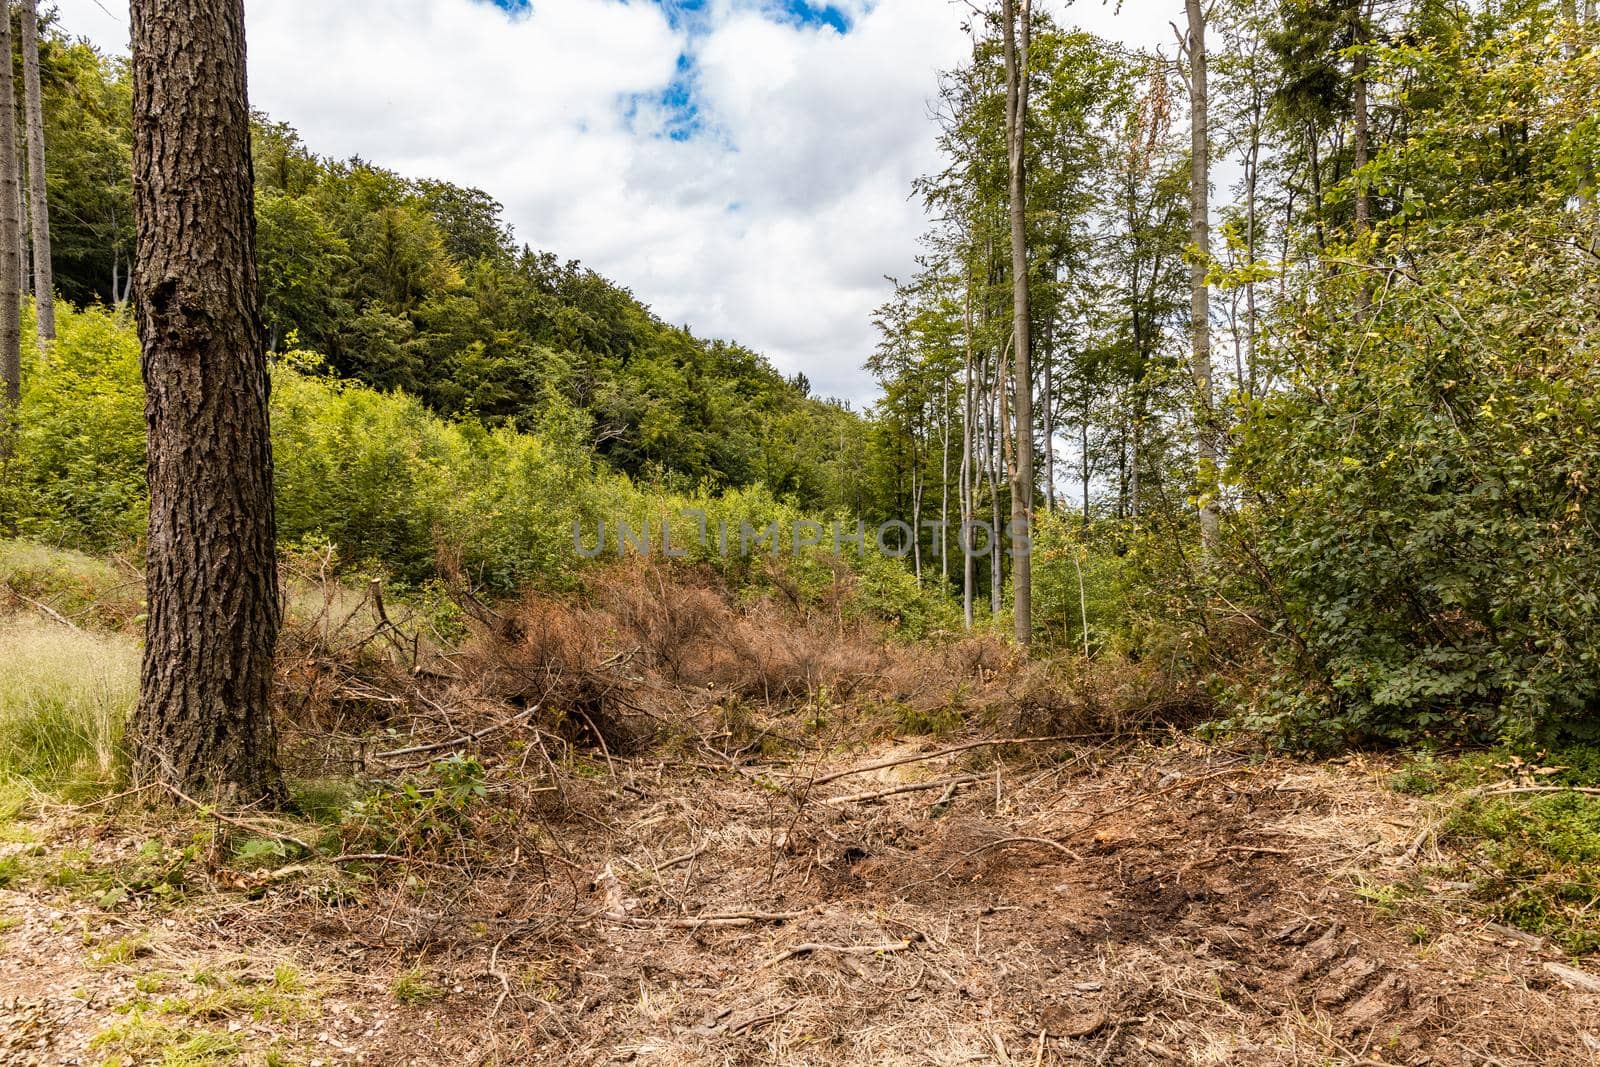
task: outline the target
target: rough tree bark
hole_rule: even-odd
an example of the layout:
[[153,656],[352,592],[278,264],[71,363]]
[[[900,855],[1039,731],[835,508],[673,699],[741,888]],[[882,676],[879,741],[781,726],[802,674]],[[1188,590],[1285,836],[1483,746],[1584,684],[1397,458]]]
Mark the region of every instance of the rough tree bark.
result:
[[37,0],[23,0],[21,7],[21,27],[28,151],[27,157],[30,206],[33,290],[35,294],[38,344],[42,352],[55,336],[55,319],[50,229],[47,194],[37,18]]
[[[1003,0],[1004,44],[1007,85],[1006,129],[1009,164],[1009,188],[1012,266],[1014,357],[1014,468],[1011,481],[1011,524],[1016,542],[1031,542],[1034,485],[1031,350],[1031,317],[1026,226],[1026,202],[1025,131],[1028,101],[1028,47],[1031,29],[1031,0],[1012,0]],[[1015,637],[1020,646],[1027,647],[1032,639],[1030,546],[1022,543],[1015,553],[1012,572]],[[1021,28],[1016,27],[1020,12]]]
[[19,270],[21,238],[15,119],[15,91],[13,66],[10,61],[12,38],[10,18],[0,18],[0,65],[0,460],[10,458],[15,431],[15,417],[21,389],[20,328],[21,275]]
[[1218,485],[1217,464],[1218,453],[1214,409],[1208,272],[1210,259],[1209,194],[1209,142],[1206,25],[1200,0],[1186,0],[1188,31],[1186,42],[1191,110],[1191,178],[1190,182],[1191,244],[1190,262],[1192,366],[1195,391],[1194,417],[1200,503],[1200,527],[1203,555],[1208,559],[1215,554],[1220,522],[1216,497]]
[[284,798],[269,707],[273,656],[279,625],[267,378],[256,265],[242,0],[133,0],[132,9],[135,198],[137,243],[133,272],[145,387],[149,453],[150,527],[147,561],[148,611],[141,694],[129,733],[136,782],[177,786],[187,793],[235,803],[276,805]]

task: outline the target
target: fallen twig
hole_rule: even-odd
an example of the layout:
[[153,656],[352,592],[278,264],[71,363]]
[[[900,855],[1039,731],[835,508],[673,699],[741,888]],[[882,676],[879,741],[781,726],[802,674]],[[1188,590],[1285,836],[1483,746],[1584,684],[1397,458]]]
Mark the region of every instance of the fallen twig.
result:
[[507,999],[511,994],[511,986],[508,978],[498,967],[498,951],[507,938],[502,938],[492,949],[488,969],[484,974],[489,977],[495,978],[500,982],[502,990],[489,1016],[492,1020],[497,1015]]
[[596,916],[607,921],[640,928],[650,928],[657,927],[695,929],[706,927],[746,926],[764,922],[780,923],[793,920],[807,914],[803,911],[793,912],[736,912],[672,918],[646,918],[605,914]]
[[946,787],[954,788],[960,785],[986,780],[984,775],[969,775],[918,783],[909,783],[882,790],[848,795],[825,799],[822,803],[826,805],[840,805],[879,799],[900,794]]
[[484,738],[500,730],[527,719],[539,710],[539,705],[534,705],[510,717],[481,730],[449,740],[382,752],[374,754],[373,758],[383,760],[430,752],[467,745]]
[[991,739],[966,743],[926,753],[888,759],[857,767],[834,772],[809,780],[809,786],[816,787],[842,778],[916,762],[924,761],[983,747],[1034,744],[1080,740],[1090,740],[1104,738],[1105,734],[1075,734],[1012,738]]
[[1017,836],[1002,839],[988,843],[966,852],[958,859],[958,863],[992,849],[1020,844],[1033,844],[1045,846],[1056,850],[1076,860],[1082,861],[1083,857],[1071,849],[1053,840],[1041,837]]
[[1592,993],[1600,993],[1600,977],[1572,967],[1552,962],[1546,962],[1543,969],[1570,987],[1582,991]]
[[188,795],[172,784],[164,782],[160,784],[176,798],[193,807],[203,815],[207,815],[219,822],[256,835],[268,837],[294,845],[309,855],[316,856],[320,853],[314,846],[297,837],[268,827],[225,815],[212,806],[206,805]]
[[8,581],[5,586],[9,594],[32,606],[52,620],[71,629],[81,631],[81,627],[58,611],[47,604],[23,594]]
[[710,843],[706,842],[687,852],[667,860],[655,867],[657,874],[693,860],[705,852],[710,847]]
[[766,961],[758,966],[757,970],[764,969],[798,956],[819,952],[827,952],[852,955],[866,955],[902,951],[910,948],[918,939],[913,938],[897,942],[868,945],[842,945],[827,943],[805,943],[794,947]]
[[1568,786],[1515,786],[1513,787],[1497,787],[1482,791],[1478,795],[1490,797],[1529,794],[1571,793],[1594,796],[1600,796],[1600,788]]

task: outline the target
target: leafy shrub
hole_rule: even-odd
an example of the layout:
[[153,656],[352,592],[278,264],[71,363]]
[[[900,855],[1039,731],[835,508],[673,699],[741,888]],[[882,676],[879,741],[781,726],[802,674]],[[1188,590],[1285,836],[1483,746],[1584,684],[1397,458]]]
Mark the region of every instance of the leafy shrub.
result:
[[1053,512],[1040,515],[1035,532],[1032,567],[1034,627],[1039,638],[1051,646],[1081,651],[1086,641],[1093,648],[1105,647],[1125,626],[1123,567],[1109,540],[1116,534],[1108,522],[1086,529],[1078,515]]
[[442,852],[471,839],[471,816],[487,794],[485,767],[476,759],[458,754],[433,762],[424,776],[384,785],[378,792],[353,802],[344,815],[342,833],[350,848],[413,853]]
[[1274,646],[1277,674],[1258,702],[1265,721],[1312,741],[1408,738],[1426,733],[1485,738],[1526,737],[1551,724],[1593,731],[1600,692],[1600,502],[1589,480],[1600,462],[1600,371],[1585,340],[1600,324],[1600,275],[1551,240],[1541,245],[1536,220],[1453,232],[1452,243],[1418,247],[1416,268],[1394,282],[1366,320],[1314,311],[1295,352],[1301,373],[1249,411],[1231,472],[1236,483],[1255,487],[1230,544],[1233,598],[1254,604],[1284,640]]
[[[290,352],[272,370],[271,409],[279,534],[289,546],[332,546],[339,567],[415,586],[440,575],[494,590],[570,588],[586,563],[573,541],[577,531],[589,550],[603,522],[607,543],[598,558],[615,559],[621,522],[650,531],[648,551],[663,554],[663,522],[670,523],[673,549],[713,568],[732,588],[784,589],[816,603],[848,591],[849,609],[889,620],[912,637],[953,623],[946,598],[918,586],[901,563],[847,546],[837,558],[826,522],[819,546],[794,551],[795,524],[811,518],[758,485],[742,489],[677,491],[637,485],[593,459],[588,415],[553,395],[536,415],[534,432],[442,419],[411,396],[329,378],[315,353]],[[131,325],[110,310],[61,308],[61,333],[50,362],[28,366],[18,453],[0,485],[0,528],[98,552],[139,539],[145,522],[143,414],[137,343]],[[768,543],[756,544],[775,524],[779,534]],[[746,552],[740,534],[753,530]]]
[[93,551],[119,546],[140,537],[145,524],[145,429],[138,343],[132,324],[117,312],[95,307],[78,313],[63,306],[58,314],[58,337],[48,361],[42,362],[34,345],[24,342],[24,390],[20,408],[16,458],[0,472],[0,531]]

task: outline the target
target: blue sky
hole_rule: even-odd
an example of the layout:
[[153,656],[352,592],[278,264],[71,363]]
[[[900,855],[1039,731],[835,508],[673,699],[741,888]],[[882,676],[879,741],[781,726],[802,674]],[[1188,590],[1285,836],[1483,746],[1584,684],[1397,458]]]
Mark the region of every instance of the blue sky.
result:
[[[827,26],[841,33],[848,32],[852,19],[842,8],[830,3],[817,3],[810,0],[772,0],[768,9],[770,13],[800,26]],[[660,7],[673,26],[694,26],[710,7],[706,0],[638,0],[653,3]],[[501,7],[514,12],[527,11],[531,6],[531,0],[489,0]]]

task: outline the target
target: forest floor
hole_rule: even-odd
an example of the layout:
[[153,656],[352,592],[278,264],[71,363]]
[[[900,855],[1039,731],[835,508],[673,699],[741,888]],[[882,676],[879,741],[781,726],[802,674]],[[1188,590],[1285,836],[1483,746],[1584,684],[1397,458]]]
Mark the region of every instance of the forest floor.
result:
[[1055,743],[942,752],[960,739],[883,741],[803,762],[749,764],[658,755],[610,759],[559,786],[536,842],[458,880],[436,884],[422,861],[405,875],[307,863],[261,873],[207,861],[203,817],[182,828],[112,804],[87,810],[40,802],[14,806],[0,836],[11,888],[0,890],[0,1060],[7,1064],[163,1063],[372,1064],[1192,1064],[1543,1065],[1600,1063],[1600,981],[1535,936],[1487,923],[1462,901],[1463,883],[1433,881],[1439,806],[1386,788],[1394,765],[1379,757],[1315,764],[1247,756],[1176,735],[1120,744]]

